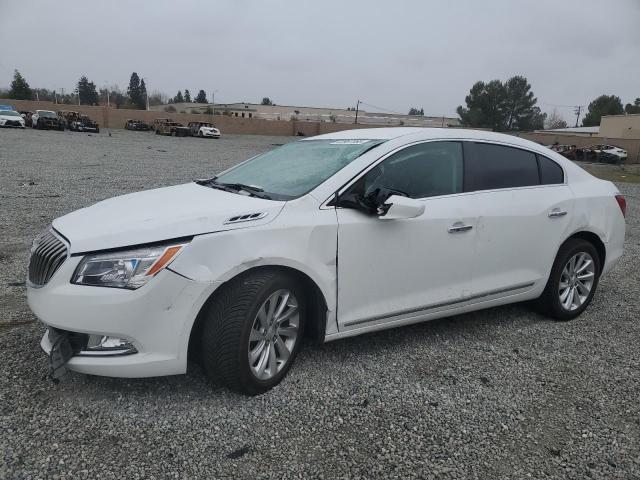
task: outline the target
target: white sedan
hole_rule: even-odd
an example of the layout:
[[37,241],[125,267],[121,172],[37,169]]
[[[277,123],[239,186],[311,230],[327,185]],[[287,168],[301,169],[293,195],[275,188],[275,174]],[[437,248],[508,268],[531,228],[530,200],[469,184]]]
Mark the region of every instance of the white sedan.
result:
[[0,110],[0,127],[6,127],[25,128],[25,121],[19,113],[15,111],[11,110]]
[[600,277],[614,266],[623,252],[626,202],[611,182],[599,180],[556,153],[534,143],[510,135],[455,129],[382,128],[338,132],[293,142],[239,164],[213,178],[116,197],[53,220],[52,226],[34,241],[28,275],[29,306],[48,328],[40,344],[50,357],[51,376],[60,376],[66,368],[94,375],[142,377],[185,373],[188,357],[200,359],[208,375],[245,394],[261,394],[279,383],[293,364],[304,334],[323,342],[510,303],[533,300],[541,312],[561,321],[579,316],[591,302]]

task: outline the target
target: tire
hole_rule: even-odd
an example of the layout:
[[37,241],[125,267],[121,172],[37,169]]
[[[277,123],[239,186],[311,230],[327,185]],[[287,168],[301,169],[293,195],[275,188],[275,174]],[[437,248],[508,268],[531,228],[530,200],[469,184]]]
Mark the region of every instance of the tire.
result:
[[198,136],[202,138],[203,136],[203,135],[202,131],[199,131],[198,134]]
[[[298,283],[289,276],[274,270],[263,270],[256,273],[241,276],[222,287],[208,307],[202,331],[201,356],[204,369],[209,378],[219,382],[234,390],[247,395],[256,395],[266,392],[278,384],[284,377],[291,367],[299,350],[303,335],[306,310],[304,293]],[[283,314],[290,310],[289,302],[297,303],[297,310],[293,308],[293,315],[282,323],[279,330],[276,324],[263,333],[257,332],[256,327],[261,329],[263,324],[258,316],[260,311],[267,314],[270,299],[277,298],[274,309],[278,311],[281,292],[289,292],[288,301]],[[290,327],[297,332],[295,338],[287,350],[288,354],[282,364],[271,362],[271,350],[274,357],[282,359],[280,347],[275,348],[269,337],[273,334],[273,339],[280,338],[279,345],[289,342],[291,337],[274,333]],[[263,353],[267,350],[266,357],[258,353],[254,361],[253,367],[248,355],[259,350]],[[262,369],[264,379],[258,376],[262,358],[269,366]],[[253,334],[262,336],[260,340],[251,340]],[[297,321],[297,330],[292,325]],[[260,344],[267,348],[260,349]]]
[[[575,238],[567,241],[561,246],[553,265],[546,287],[542,294],[534,303],[538,311],[556,320],[566,321],[576,318],[588,307],[596,291],[601,271],[601,261],[598,253],[593,244],[583,239]],[[587,259],[587,257],[579,257],[584,254],[592,259],[592,264],[579,273],[577,278],[584,277],[582,281],[577,283],[574,289],[578,296],[574,304],[568,297],[573,294],[569,293],[566,302],[571,303],[569,309],[562,305],[561,294],[568,289],[561,290],[561,280],[567,280],[563,286],[577,280],[566,276],[565,267],[569,268],[569,262],[576,257],[576,268],[580,269],[580,258]],[[587,295],[579,295],[584,292],[578,284],[586,285],[586,276],[592,272],[591,283]]]
[[155,130],[156,135],[160,135],[160,131],[159,130]]
[[100,131],[100,129],[98,128],[96,128],[96,133],[99,133]]
[[174,130],[172,131],[171,132],[171,136],[175,137],[177,136],[177,132]]

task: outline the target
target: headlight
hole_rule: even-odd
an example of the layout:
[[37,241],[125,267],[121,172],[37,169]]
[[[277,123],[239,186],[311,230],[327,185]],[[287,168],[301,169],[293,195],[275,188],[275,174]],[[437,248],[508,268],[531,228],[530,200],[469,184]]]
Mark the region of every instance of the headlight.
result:
[[84,257],[75,270],[72,280],[74,284],[131,289],[136,289],[144,285],[174,259],[185,248],[186,243],[172,243],[155,246],[109,253],[88,255]]

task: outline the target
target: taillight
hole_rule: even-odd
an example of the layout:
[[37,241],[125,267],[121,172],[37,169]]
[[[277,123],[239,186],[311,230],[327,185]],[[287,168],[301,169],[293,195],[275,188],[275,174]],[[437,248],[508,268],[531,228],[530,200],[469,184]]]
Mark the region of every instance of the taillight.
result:
[[626,201],[623,195],[616,195],[615,198],[618,204],[623,215],[623,217],[626,217],[626,213],[627,209]]

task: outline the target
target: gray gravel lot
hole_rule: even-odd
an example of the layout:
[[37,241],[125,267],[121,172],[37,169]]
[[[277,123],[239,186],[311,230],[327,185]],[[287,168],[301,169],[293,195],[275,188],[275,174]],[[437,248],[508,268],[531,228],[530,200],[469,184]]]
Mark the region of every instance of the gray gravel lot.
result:
[[226,135],[220,141],[159,137],[152,134],[118,131],[96,135],[53,132],[0,130],[0,262],[0,479],[8,478],[213,478],[557,478],[640,479],[640,334],[638,297],[640,293],[640,185],[619,184],[629,206],[626,254],[614,271],[602,280],[592,306],[577,320],[563,324],[550,321],[517,304],[322,345],[306,344],[285,382],[267,394],[251,399],[209,383],[195,364],[188,375],[150,379],[114,379],[68,374],[58,386],[44,380],[46,359],[38,347],[42,329],[27,308],[23,283],[30,240],[56,216],[114,195],[181,182],[208,175],[291,138]]

